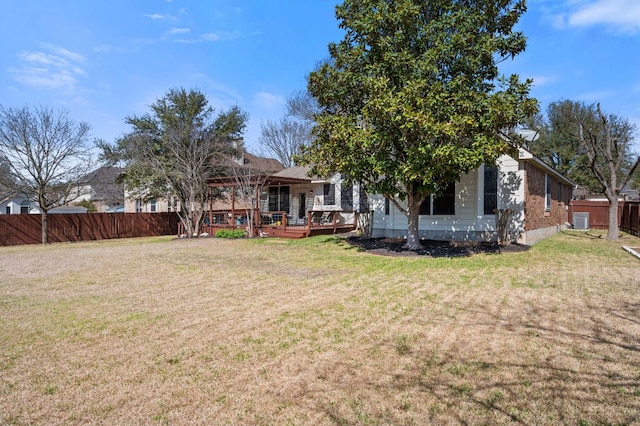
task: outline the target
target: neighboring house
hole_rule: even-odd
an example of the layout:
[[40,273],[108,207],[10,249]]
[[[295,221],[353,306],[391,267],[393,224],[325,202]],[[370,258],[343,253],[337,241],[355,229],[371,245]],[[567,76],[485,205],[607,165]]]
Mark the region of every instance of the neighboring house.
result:
[[[588,190],[582,187],[577,187],[574,191],[574,200],[593,201],[603,201],[608,202],[607,197],[602,193],[595,193]],[[618,201],[640,201],[640,189],[632,189],[630,185],[628,184],[623,187],[618,196]]]
[[623,198],[626,201],[639,201],[640,199],[640,189],[632,189],[629,184],[626,184],[622,189],[620,193],[620,194]]
[[147,213],[166,212],[173,211],[169,202],[169,198],[154,199],[148,200],[144,200],[140,198],[131,198],[126,196],[126,192],[125,190],[124,212],[129,213]]
[[[534,156],[523,147],[509,155],[500,156],[494,167],[484,165],[464,176],[439,197],[431,196],[423,203],[419,223],[420,237],[426,239],[461,241],[488,241],[496,239],[496,211],[511,210],[511,217],[508,233],[510,240],[526,244],[532,244],[563,229],[568,221],[568,207],[574,183]],[[371,195],[370,200],[373,212],[373,237],[405,237],[407,228],[407,217],[380,195]]]
[[94,205],[99,213],[114,211],[121,209],[124,204],[124,189],[123,185],[117,182],[119,175],[123,172],[123,168],[106,166],[99,168],[88,174],[83,178],[81,183],[72,194],[71,200],[66,204],[72,204],[84,201],[91,201]]
[[8,193],[0,196],[0,214],[29,214],[31,209],[37,206],[37,203],[32,200],[22,193],[17,195]]

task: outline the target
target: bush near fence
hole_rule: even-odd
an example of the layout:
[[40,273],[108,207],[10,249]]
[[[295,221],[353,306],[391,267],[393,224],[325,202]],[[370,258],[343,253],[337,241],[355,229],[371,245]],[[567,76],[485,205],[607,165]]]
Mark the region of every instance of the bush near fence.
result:
[[[177,233],[179,219],[176,213],[82,213],[80,214],[51,214],[47,215],[48,242],[67,242],[137,237],[168,235],[173,235]],[[0,245],[4,246],[41,243],[41,214],[33,215],[0,215]]]
[[[570,202],[569,211],[569,220],[573,221],[573,213],[584,212],[589,212],[589,229],[608,229],[608,215],[609,201],[596,201],[574,200]],[[640,236],[640,201],[619,201],[618,215],[619,229],[625,232],[635,235]]]

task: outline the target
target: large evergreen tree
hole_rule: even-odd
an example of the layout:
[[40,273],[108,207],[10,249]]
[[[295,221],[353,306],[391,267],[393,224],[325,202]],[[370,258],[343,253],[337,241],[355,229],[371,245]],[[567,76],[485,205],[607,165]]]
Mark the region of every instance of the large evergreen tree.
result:
[[242,149],[242,133],[246,125],[247,116],[238,107],[234,107],[213,117],[213,112],[204,94],[196,90],[172,89],[164,97],[157,100],[151,107],[152,113],[139,117],[130,117],[126,120],[133,130],[118,141],[115,147],[102,143],[103,155],[107,160],[124,162],[126,170],[124,174],[125,183],[133,196],[149,199],[165,197],[175,199],[178,213],[188,236],[197,235],[209,193],[207,179],[226,172],[229,157]]
[[576,136],[575,120],[579,117],[583,122],[590,121],[597,124],[594,116],[590,115],[582,103],[567,100],[550,102],[546,109],[546,114],[541,114],[535,117],[530,123],[530,128],[537,130],[538,136],[536,140],[530,143],[529,148],[534,154],[580,186],[591,191],[600,191],[601,187],[591,172],[587,155]]
[[302,161],[313,166],[312,173],[318,175],[340,172],[353,181],[362,182],[370,191],[382,193],[408,217],[407,244],[409,248],[419,248],[418,223],[420,205],[431,194],[439,194],[463,174],[494,160],[509,149],[508,130],[537,112],[537,101],[528,97],[531,81],[521,82],[518,76],[500,77],[497,63],[514,57],[525,49],[526,38],[512,29],[526,9],[524,0],[346,0],[335,8],[339,26],[346,31],[343,41],[329,45],[330,59],[309,75],[308,90],[317,98],[321,111],[317,116],[316,138],[303,149]]

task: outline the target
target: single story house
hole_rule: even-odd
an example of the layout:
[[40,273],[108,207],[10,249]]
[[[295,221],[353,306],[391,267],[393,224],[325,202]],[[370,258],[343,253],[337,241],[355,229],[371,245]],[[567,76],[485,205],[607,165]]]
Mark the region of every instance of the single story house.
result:
[[[419,232],[422,239],[461,241],[494,241],[498,239],[496,215],[507,215],[508,224],[505,235],[508,240],[525,244],[532,244],[565,228],[568,224],[568,208],[575,184],[535,156],[525,148],[519,148],[498,158],[495,165],[485,165],[463,176],[442,195],[428,197],[422,205],[419,220]],[[343,223],[348,223],[354,213],[371,212],[372,237],[406,238],[407,218],[394,204],[380,194],[364,194],[357,185],[346,186],[338,174],[326,179],[308,177],[306,168],[295,167],[276,173],[273,177],[286,177],[297,179],[297,183],[268,184],[261,205],[261,211],[280,210],[287,211],[290,225],[305,225],[308,212],[316,211],[335,212]]]

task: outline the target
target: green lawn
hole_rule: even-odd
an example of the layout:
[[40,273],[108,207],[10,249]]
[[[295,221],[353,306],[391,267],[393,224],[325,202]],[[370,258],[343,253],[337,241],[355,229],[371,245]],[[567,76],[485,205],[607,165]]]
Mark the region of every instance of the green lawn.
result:
[[237,240],[214,239],[178,240],[170,237],[0,248],[0,424],[258,424],[262,425],[337,424],[480,424],[573,425],[634,424],[640,414],[640,260],[621,249],[621,245],[640,246],[640,239],[624,234],[619,242],[608,242],[596,234],[560,233],[525,252],[482,255],[460,258],[380,257],[355,250],[336,237],[317,237],[295,241],[273,239]]

